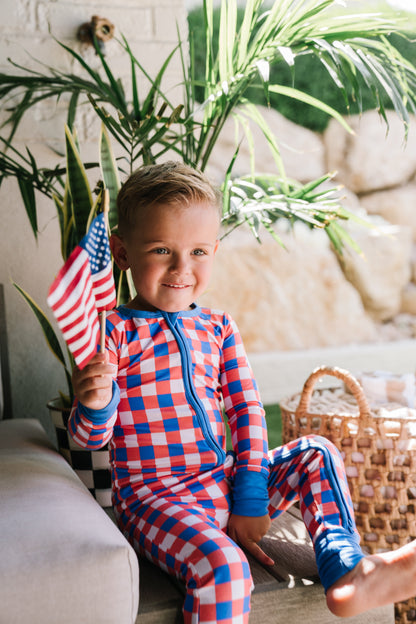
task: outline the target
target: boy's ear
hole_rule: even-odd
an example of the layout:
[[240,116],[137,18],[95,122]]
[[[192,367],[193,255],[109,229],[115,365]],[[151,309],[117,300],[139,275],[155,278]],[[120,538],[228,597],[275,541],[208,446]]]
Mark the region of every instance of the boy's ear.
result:
[[110,247],[113,256],[116,263],[120,270],[124,271],[128,269],[130,265],[129,264],[127,255],[127,251],[122,239],[116,234],[112,234],[109,239]]

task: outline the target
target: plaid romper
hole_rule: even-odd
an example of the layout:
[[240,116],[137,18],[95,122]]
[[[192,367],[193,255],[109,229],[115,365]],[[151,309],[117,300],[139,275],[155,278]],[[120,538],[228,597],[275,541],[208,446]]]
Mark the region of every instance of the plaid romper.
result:
[[[118,371],[113,382],[113,399],[105,409],[96,411],[75,402],[69,422],[70,434],[81,447],[95,449],[109,443],[113,486],[113,503],[119,526],[136,550],[166,571],[186,581],[186,594],[183,611],[185,623],[224,624],[248,622],[252,581],[248,562],[242,550],[226,535],[229,512],[245,516],[262,516],[269,512],[272,519],[299,500],[304,521],[313,541],[320,575],[326,589],[356,564],[363,555],[360,549],[342,459],[332,443],[320,437],[308,436],[268,452],[264,412],[238,330],[228,314],[194,306],[191,310],[179,313],[143,312],[121,306],[107,315],[107,350]],[[233,452],[227,454],[223,407],[231,432]]]

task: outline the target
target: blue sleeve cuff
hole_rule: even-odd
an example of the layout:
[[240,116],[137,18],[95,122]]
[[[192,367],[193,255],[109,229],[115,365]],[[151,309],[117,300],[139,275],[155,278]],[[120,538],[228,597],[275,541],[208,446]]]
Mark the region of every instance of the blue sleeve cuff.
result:
[[118,406],[120,399],[120,391],[117,384],[113,379],[112,384],[112,390],[113,394],[110,403],[104,408],[100,410],[96,410],[89,408],[85,406],[81,403],[79,403],[79,408],[83,415],[94,424],[104,424],[109,420],[116,410]]
[[232,513],[243,516],[258,517],[266,515],[268,512],[269,498],[267,485],[268,480],[267,475],[262,472],[245,471],[237,471],[234,478],[233,491],[233,504]]

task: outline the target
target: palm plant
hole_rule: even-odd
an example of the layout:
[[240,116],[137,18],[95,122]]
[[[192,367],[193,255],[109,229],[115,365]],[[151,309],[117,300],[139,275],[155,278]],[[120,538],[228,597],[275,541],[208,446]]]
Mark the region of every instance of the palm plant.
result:
[[[91,68],[77,52],[65,45],[59,44],[76,62],[83,73],[66,74],[51,67],[42,67],[41,71],[20,69],[18,74],[0,73],[0,98],[6,110],[10,99],[14,103],[2,126],[9,129],[8,137],[0,137],[3,147],[0,153],[1,179],[6,176],[16,176],[34,233],[37,227],[35,190],[51,195],[60,193],[62,168],[41,169],[30,152],[20,154],[13,144],[14,135],[23,116],[32,106],[47,99],[69,96],[68,126],[72,128],[80,100],[87,98],[112,137],[122,151],[118,164],[121,173],[126,174],[139,164],[155,162],[172,151],[187,163],[205,170],[227,119],[231,116],[249,133],[247,118],[258,124],[267,138],[274,158],[281,192],[287,200],[281,213],[273,201],[265,214],[262,205],[250,203],[250,211],[242,201],[224,204],[224,221],[231,217],[232,224],[247,222],[258,236],[257,224],[270,225],[270,217],[305,221],[314,227],[324,227],[338,248],[342,247],[342,229],[332,227],[335,221],[349,217],[334,200],[319,193],[310,197],[301,212],[296,202],[303,194],[298,186],[294,204],[290,182],[286,178],[279,150],[278,138],[272,135],[258,109],[246,100],[247,92],[259,75],[266,95],[270,93],[305,102],[335,118],[348,129],[348,125],[338,111],[300,90],[270,82],[270,67],[283,64],[293,68],[297,56],[311,55],[322,63],[347,101],[353,99],[360,104],[362,96],[362,78],[382,116],[386,119],[383,101],[386,94],[407,128],[410,113],[415,111],[416,70],[385,37],[389,32],[405,32],[407,22],[396,13],[366,13],[349,10],[337,11],[338,0],[274,0],[267,9],[263,0],[247,0],[241,25],[237,26],[237,0],[221,0],[219,33],[213,31],[213,0],[204,0],[206,59],[203,103],[198,103],[195,97],[194,60],[191,41],[190,55],[184,42],[179,42],[183,74],[183,102],[173,103],[162,89],[162,82],[175,51],[168,56],[155,78],[150,77],[123,37],[119,42],[131,67],[131,101],[127,100],[124,87],[113,73],[98,44],[96,48],[101,67],[97,71]],[[241,189],[232,178],[232,162],[224,175],[225,198],[230,201],[235,194],[241,201]],[[138,74],[149,82],[148,92],[140,101],[138,87]],[[98,163],[85,163],[86,168],[96,167]],[[219,41],[214,50],[214,33]],[[260,195],[264,198],[265,188],[259,188]],[[111,211],[111,226],[116,217]],[[238,207],[245,208],[238,217]]]
[[[296,57],[310,55],[324,66],[347,102],[354,100],[360,105],[364,83],[381,115],[387,122],[383,101],[388,97],[407,130],[410,114],[416,110],[416,70],[387,39],[387,33],[406,31],[407,22],[396,13],[340,11],[338,0],[273,0],[268,8],[262,0],[247,0],[241,23],[237,24],[237,0],[221,0],[218,33],[215,33],[213,0],[203,0],[206,53],[205,74],[201,85],[195,78],[195,61],[192,42],[177,42],[182,64],[182,101],[174,103],[163,89],[163,80],[176,49],[168,56],[155,77],[150,77],[123,36],[118,42],[130,67],[130,84],[127,90],[112,71],[99,46],[95,41],[99,69],[93,69],[77,51],[57,42],[78,66],[78,72],[66,73],[49,66],[29,70],[13,63],[17,73],[0,73],[0,100],[5,117],[0,138],[0,183],[6,177],[16,177],[33,232],[37,235],[36,192],[44,193],[55,202],[61,228],[61,247],[64,259],[82,237],[94,206],[86,175],[87,170],[101,167],[99,162],[81,162],[73,134],[80,104],[89,103],[102,123],[101,177],[107,187],[111,187],[110,226],[115,226],[115,200],[120,176],[126,175],[142,163],[154,163],[172,153],[185,162],[203,170],[207,168],[214,148],[228,119],[233,117],[252,143],[248,121],[256,123],[265,135],[276,164],[276,176],[255,175],[254,150],[251,170],[245,178],[233,179],[233,164],[238,153],[238,144],[231,162],[224,167],[223,222],[227,234],[246,222],[259,240],[262,227],[276,237],[273,225],[277,220],[300,221],[324,230],[340,253],[345,242],[353,244],[340,223],[351,216],[339,205],[336,190],[322,186],[331,174],[305,185],[287,179],[279,149],[279,137],[274,137],[257,107],[248,100],[249,89],[257,86],[259,77],[266,97],[271,93],[305,103],[327,113],[349,130],[348,124],[338,111],[294,86],[289,87],[270,80],[270,67],[287,66],[293,70]],[[22,152],[15,145],[15,134],[24,115],[34,106],[48,100],[56,101],[68,97],[67,163],[58,162],[54,168],[41,167],[29,150]],[[46,317],[26,293],[26,298],[38,316],[47,337],[51,335]],[[139,79],[147,81],[148,91],[143,97],[139,92]],[[115,162],[109,141],[116,144],[120,155]],[[197,101],[196,89],[203,87],[202,103]],[[118,297],[122,299],[123,279],[121,275]],[[48,338],[56,356],[58,350]],[[71,178],[74,164],[77,175]]]

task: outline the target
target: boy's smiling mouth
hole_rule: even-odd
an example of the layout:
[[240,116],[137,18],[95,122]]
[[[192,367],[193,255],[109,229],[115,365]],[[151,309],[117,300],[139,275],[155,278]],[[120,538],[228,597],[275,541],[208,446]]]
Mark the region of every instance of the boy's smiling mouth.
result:
[[164,283],[163,285],[169,288],[180,289],[188,288],[189,286],[190,285],[184,284],[178,284],[168,283]]

